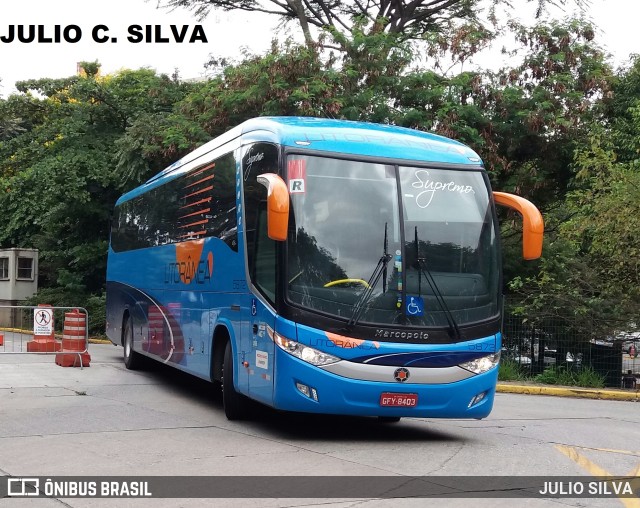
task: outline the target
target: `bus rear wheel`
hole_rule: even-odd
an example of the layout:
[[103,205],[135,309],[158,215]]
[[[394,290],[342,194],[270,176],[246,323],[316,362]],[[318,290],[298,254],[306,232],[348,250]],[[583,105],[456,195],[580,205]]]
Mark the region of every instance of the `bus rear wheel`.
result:
[[126,368],[130,370],[135,370],[141,367],[142,360],[141,355],[133,350],[133,331],[131,323],[131,319],[127,316],[123,329],[123,333],[124,363]]
[[243,420],[249,418],[250,408],[250,401],[243,395],[237,392],[233,385],[233,355],[230,342],[227,342],[225,348],[222,373],[221,380],[222,386],[223,404],[225,415],[228,420]]

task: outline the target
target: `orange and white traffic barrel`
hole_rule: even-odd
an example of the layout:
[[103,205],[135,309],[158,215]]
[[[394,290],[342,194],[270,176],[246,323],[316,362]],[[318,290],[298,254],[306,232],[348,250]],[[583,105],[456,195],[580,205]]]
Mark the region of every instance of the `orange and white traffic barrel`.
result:
[[62,343],[62,353],[57,353],[55,361],[58,365],[65,367],[86,367],[90,366],[90,356],[87,350],[87,329],[86,314],[82,313],[77,308],[72,311],[65,313],[64,325]]

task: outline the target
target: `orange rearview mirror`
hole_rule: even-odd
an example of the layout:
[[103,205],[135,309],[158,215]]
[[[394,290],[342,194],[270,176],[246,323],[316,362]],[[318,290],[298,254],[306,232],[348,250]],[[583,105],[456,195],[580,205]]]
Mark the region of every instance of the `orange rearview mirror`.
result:
[[289,196],[286,184],[281,177],[273,173],[265,173],[257,177],[257,181],[268,189],[267,198],[267,226],[269,238],[278,241],[283,241],[287,239],[287,234],[289,215]]
[[541,214],[537,207],[524,198],[513,194],[501,192],[493,192],[495,203],[501,205],[514,209],[522,215],[523,221],[523,255],[524,259],[531,260],[539,258],[542,252],[544,225],[543,219]]

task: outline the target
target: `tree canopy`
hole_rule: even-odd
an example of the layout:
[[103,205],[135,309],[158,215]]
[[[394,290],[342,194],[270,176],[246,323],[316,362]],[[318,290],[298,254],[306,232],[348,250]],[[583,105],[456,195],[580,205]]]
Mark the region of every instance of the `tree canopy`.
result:
[[[443,134],[468,144],[482,156],[495,189],[515,192],[531,199],[542,209],[547,225],[545,251],[540,262],[525,264],[519,261],[519,219],[506,214],[502,217],[506,283],[514,311],[531,320],[558,314],[594,324],[601,335],[633,325],[638,312],[637,219],[639,212],[638,180],[640,60],[613,72],[597,42],[593,26],[579,19],[539,24],[528,28],[512,22],[508,26],[520,48],[507,69],[449,73],[416,65],[416,46],[398,39],[387,26],[378,32],[352,18],[344,6],[331,12],[335,24],[339,15],[353,23],[349,43],[353,50],[336,57],[320,54],[314,45],[276,42],[264,55],[247,55],[238,63],[224,65],[215,77],[191,84],[145,69],[123,71],[100,77],[95,62],[87,63],[85,74],[64,79],[41,79],[18,83],[19,92],[0,101],[0,203],[4,218],[0,223],[0,245],[40,248],[42,301],[67,304],[93,297],[99,309],[104,286],[110,212],[117,197],[197,146],[248,118],[260,115],[299,115],[341,118],[394,124]],[[177,2],[173,5],[253,9],[261,3]],[[442,50],[438,38],[422,38],[430,53]],[[349,8],[381,9],[383,4],[352,2]],[[448,8],[472,8],[474,1],[452,1]],[[474,40],[471,33],[455,47],[462,53]],[[385,4],[389,10],[414,5],[406,2]],[[319,3],[304,2],[304,9],[318,8]],[[280,8],[293,8],[289,1]],[[422,9],[429,2],[416,2]]]
[[[139,183],[139,174],[135,179],[127,178],[130,167],[122,168],[119,164],[117,147],[127,131],[143,115],[170,113],[175,103],[185,95],[187,87],[149,70],[123,72],[97,79],[94,73],[62,79],[42,79],[18,83],[17,87],[20,92],[0,101],[1,132],[0,143],[0,205],[4,217],[0,225],[0,246],[34,247],[40,249],[39,281],[42,288],[57,288],[54,304],[66,299],[65,305],[81,305],[88,295],[100,295],[104,287],[106,252],[109,235],[109,218],[114,202],[121,193]],[[155,161],[141,159],[137,162],[149,172]]]
[[561,316],[566,319],[579,316],[584,329],[600,337],[609,335],[616,330],[627,330],[638,326],[637,316],[640,312],[640,271],[638,231],[640,212],[640,147],[638,140],[640,125],[638,86],[640,82],[640,60],[636,57],[629,66],[610,79],[610,86],[594,105],[599,112],[585,127],[585,134],[577,141],[571,164],[574,176],[565,199],[557,202],[546,216],[551,227],[547,236],[546,251],[539,271],[527,278],[520,275],[511,280],[511,285],[522,297],[520,311],[533,317]]
[[[186,8],[192,11],[200,18],[204,18],[213,10],[255,12],[274,16],[285,22],[297,23],[304,36],[306,44],[310,47],[321,41],[321,46],[349,52],[354,50],[353,40],[359,35],[371,36],[382,33],[391,34],[396,42],[419,40],[426,37],[433,41],[438,34],[446,36],[438,39],[440,44],[446,44],[447,39],[456,33],[452,46],[464,39],[469,42],[480,34],[487,35],[489,28],[497,23],[497,14],[513,7],[509,0],[492,0],[488,2],[476,0],[256,0],[160,0],[159,5],[171,8]],[[520,4],[534,4],[537,18],[548,6],[561,6],[569,4],[584,6],[589,0],[520,0]],[[323,36],[330,36],[330,42],[324,42]]]

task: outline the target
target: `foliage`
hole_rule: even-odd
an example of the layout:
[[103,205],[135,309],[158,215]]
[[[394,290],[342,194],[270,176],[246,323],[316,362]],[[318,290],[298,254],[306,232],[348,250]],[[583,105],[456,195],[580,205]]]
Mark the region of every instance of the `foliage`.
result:
[[47,304],[56,307],[74,307],[83,308],[87,311],[88,321],[88,332],[90,337],[97,337],[104,336],[105,330],[106,308],[106,296],[104,293],[98,294],[88,294],[83,291],[72,290],[64,287],[51,287],[40,289],[37,295],[27,300],[26,304],[29,305]]
[[130,178],[130,168],[118,165],[118,153],[113,147],[121,145],[128,128],[142,116],[168,114],[188,90],[185,86],[149,70],[127,71],[99,78],[96,63],[87,76],[53,80],[43,79],[18,83],[17,88],[22,92],[0,102],[0,110],[7,113],[4,126],[12,122],[13,129],[4,128],[0,146],[0,206],[5,218],[0,225],[0,246],[36,247],[40,252],[39,284],[44,288],[56,288],[68,295],[77,295],[81,298],[100,293],[104,288],[109,219],[113,205],[120,194],[136,185],[150,173],[153,160],[137,160],[135,179]]
[[339,112],[340,105],[336,97],[339,85],[338,74],[330,69],[324,69],[316,54],[306,48],[288,44],[282,49],[275,45],[264,57],[251,57],[236,66],[226,68],[222,77],[216,78],[204,83],[186,98],[178,107],[179,112],[199,125],[212,136],[218,135],[247,119],[259,115],[286,115],[332,116]]
[[531,378],[525,373],[516,360],[506,358],[500,360],[498,379],[500,381],[524,381],[563,386],[577,386],[587,388],[604,388],[605,384],[605,377],[589,366],[585,366],[579,368],[568,365],[555,365],[544,369],[543,372]]
[[[172,118],[176,132],[186,132],[177,119],[180,114],[188,119],[188,125],[199,125],[212,137],[255,115],[306,115],[390,123],[439,133],[469,144],[478,151],[490,170],[493,182],[498,188],[517,192],[543,205],[554,203],[565,194],[573,175],[571,163],[578,141],[586,136],[589,124],[598,113],[593,98],[607,93],[611,71],[605,62],[603,53],[593,41],[593,28],[585,22],[573,20],[529,29],[513,24],[519,41],[526,50],[521,63],[499,72],[464,72],[449,76],[425,69],[412,68],[417,49],[399,40],[394,34],[378,33],[369,36],[355,26],[350,40],[343,42],[351,47],[349,54],[340,60],[334,58],[322,59],[314,49],[288,42],[282,47],[275,45],[263,57],[249,57],[240,63],[227,66],[221,74],[197,87],[178,107],[178,115]],[[185,148],[193,132],[178,138]],[[431,43],[435,52],[440,46],[437,40]],[[458,51],[464,53],[463,45],[457,44]],[[174,146],[173,153],[179,153],[180,146]]]
[[[392,35],[400,42],[419,40],[426,37],[448,46],[451,40],[453,45],[471,46],[478,41],[471,34],[486,32],[497,24],[497,12],[511,11],[514,5],[508,0],[493,0],[486,2],[475,0],[387,0],[379,2],[348,0],[291,0],[284,2],[277,0],[159,0],[159,6],[173,8],[186,8],[194,12],[201,20],[213,10],[255,12],[271,15],[285,22],[297,23],[308,47],[313,49],[319,41],[323,47],[337,49],[350,55],[354,47],[350,42],[358,31],[367,37],[382,34]],[[587,0],[521,0],[520,5],[536,3],[536,18],[550,5],[561,5],[574,4],[580,6],[587,4]],[[327,34],[332,38],[327,44],[323,41]]]
[[640,59],[636,54],[630,61],[627,67],[621,69],[612,84],[611,93],[604,97],[603,105],[605,109],[607,133],[610,137],[611,144],[615,149],[615,157],[618,162],[625,163],[637,163],[640,151]]
[[590,367],[584,367],[580,369],[575,369],[565,366],[554,366],[543,370],[545,371],[534,378],[536,382],[548,384],[567,386],[578,386],[588,388],[603,388],[605,385],[605,378]]
[[[484,160],[494,187],[527,197],[543,209],[547,229],[544,256],[538,263],[520,263],[520,218],[501,212],[505,278],[515,312],[533,322],[558,314],[603,336],[626,326],[639,311],[637,250],[640,129],[640,65],[636,62],[614,74],[597,43],[592,25],[578,19],[527,28],[511,21],[507,28],[519,45],[511,67],[496,71],[452,72],[418,66],[419,56],[463,62],[489,42],[497,33],[479,20],[476,0],[455,0],[447,4],[437,1],[429,16],[408,21],[399,20],[401,2],[381,3],[391,16],[383,17],[368,3],[337,2],[329,12],[317,12],[323,32],[303,45],[275,43],[263,56],[247,55],[238,63],[223,62],[219,73],[205,81],[187,84],[144,68],[100,77],[98,62],[82,62],[86,74],[63,79],[32,80],[18,84],[19,93],[0,101],[0,203],[5,218],[0,224],[0,245],[40,248],[40,283],[45,297],[100,302],[104,287],[109,214],[117,197],[202,143],[249,118],[262,115],[306,115],[388,123],[439,133],[471,145]],[[172,6],[257,10],[262,5],[251,0],[205,3],[194,0],[167,0]],[[272,3],[311,20],[316,14],[310,9],[325,2]],[[413,2],[417,13],[426,6],[427,2]],[[360,6],[366,15],[351,16]]]
[[589,388],[603,388],[605,385],[605,377],[601,373],[597,372],[591,367],[584,367],[586,368],[579,369],[577,373],[575,373],[575,385],[577,386]]
[[526,379],[526,375],[522,370],[518,362],[512,359],[508,358],[504,358],[500,360],[499,367],[498,381],[521,381]]
[[[610,93],[605,94],[600,105],[604,121],[592,121],[589,125],[589,132],[579,140],[574,152],[572,190],[547,218],[550,229],[539,271],[527,277],[522,276],[512,279],[511,289],[523,296],[518,310],[534,319],[542,319],[551,313],[579,319],[586,330],[591,330],[596,337],[609,337],[622,330],[629,330],[638,325],[636,317],[640,311],[640,277],[637,234],[640,214],[640,178],[638,154],[639,147],[636,135],[640,133],[640,116],[635,113],[636,93],[640,84],[640,62],[636,60],[630,68],[625,70],[613,80]],[[628,105],[625,111],[621,104]]]

